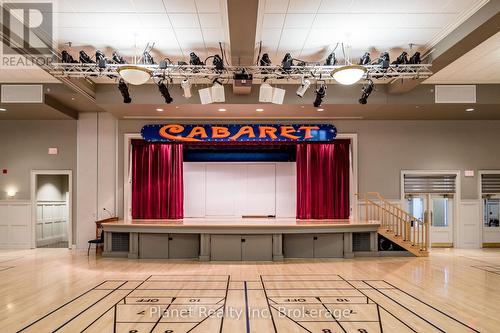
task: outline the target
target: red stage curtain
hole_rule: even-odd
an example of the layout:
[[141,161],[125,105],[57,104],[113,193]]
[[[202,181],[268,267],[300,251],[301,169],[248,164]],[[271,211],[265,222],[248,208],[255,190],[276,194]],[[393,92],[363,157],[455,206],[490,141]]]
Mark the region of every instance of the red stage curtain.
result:
[[297,219],[349,219],[349,183],[350,167],[349,140],[335,140],[335,143],[325,144],[298,144],[297,147]]
[[137,219],[179,219],[183,218],[183,149],[182,144],[172,144],[148,143],[141,140],[132,140],[132,218]]

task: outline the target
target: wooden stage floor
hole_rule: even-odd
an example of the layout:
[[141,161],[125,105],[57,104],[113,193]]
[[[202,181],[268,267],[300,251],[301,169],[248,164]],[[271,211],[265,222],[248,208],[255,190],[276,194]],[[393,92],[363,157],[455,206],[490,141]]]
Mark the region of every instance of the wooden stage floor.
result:
[[350,332],[498,332],[500,300],[500,251],[492,249],[484,250],[434,250],[428,258],[389,257],[324,260],[292,260],[281,263],[204,263],[188,261],[136,260],[86,257],[84,252],[64,249],[38,249],[17,251],[0,251],[0,324],[3,332],[120,332],[132,333],[155,332],[169,333],[192,332],[315,332],[323,333]]

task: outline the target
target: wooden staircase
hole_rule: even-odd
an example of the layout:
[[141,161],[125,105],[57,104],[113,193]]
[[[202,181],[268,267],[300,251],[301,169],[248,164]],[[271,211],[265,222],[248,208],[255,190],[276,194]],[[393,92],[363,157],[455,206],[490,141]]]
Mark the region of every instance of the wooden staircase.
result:
[[377,192],[369,192],[365,194],[357,194],[359,203],[365,205],[358,212],[358,216],[366,222],[379,222],[380,226],[378,230],[378,233],[416,256],[428,256],[429,228],[429,224],[426,218],[422,221],[395,205],[389,202]]

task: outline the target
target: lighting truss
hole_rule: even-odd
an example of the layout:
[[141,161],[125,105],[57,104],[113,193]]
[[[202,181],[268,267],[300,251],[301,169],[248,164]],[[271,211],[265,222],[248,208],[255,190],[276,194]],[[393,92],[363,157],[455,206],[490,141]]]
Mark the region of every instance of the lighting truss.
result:
[[[217,71],[214,65],[181,65],[169,64],[165,70],[156,65],[138,65],[151,71],[153,78],[163,78],[167,77],[173,81],[180,82],[186,78],[195,83],[208,83],[217,78],[225,83],[232,82],[233,77],[236,72],[241,72],[242,67],[226,66],[223,72]],[[246,72],[253,75],[254,82],[270,80],[274,83],[287,83],[287,81],[299,81],[304,77],[315,80],[321,80],[330,83],[334,83],[334,79],[330,75],[332,71],[343,66],[334,66],[308,65],[306,66],[292,66],[290,70],[285,70],[280,66],[253,66],[245,67]],[[96,64],[89,63],[85,64],[79,63],[52,63],[48,72],[55,77],[64,78],[70,77],[95,79],[100,77],[114,79],[120,78],[118,71],[119,67],[128,65],[116,64],[107,64],[105,68],[101,68]],[[386,70],[379,65],[366,65],[367,72],[363,78],[384,81],[398,79],[426,79],[432,75],[430,64],[407,64],[403,65],[391,65]]]

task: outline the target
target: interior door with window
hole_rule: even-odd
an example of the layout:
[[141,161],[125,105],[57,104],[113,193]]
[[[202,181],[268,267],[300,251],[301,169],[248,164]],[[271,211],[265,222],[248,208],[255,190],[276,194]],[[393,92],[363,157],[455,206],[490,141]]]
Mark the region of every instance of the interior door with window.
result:
[[448,195],[426,194],[410,195],[407,200],[408,210],[415,217],[423,221],[427,213],[430,222],[429,235],[429,240],[431,247],[453,247],[453,201],[452,196]]

